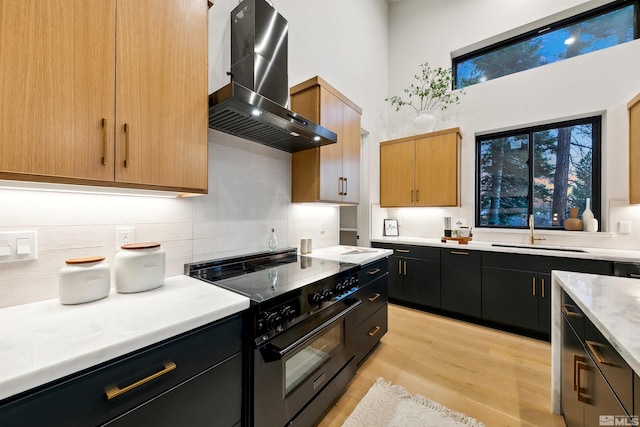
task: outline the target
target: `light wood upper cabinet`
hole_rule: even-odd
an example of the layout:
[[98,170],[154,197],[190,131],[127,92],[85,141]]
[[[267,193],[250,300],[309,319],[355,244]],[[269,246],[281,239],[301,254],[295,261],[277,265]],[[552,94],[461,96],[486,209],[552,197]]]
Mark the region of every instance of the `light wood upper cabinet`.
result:
[[0,178],[194,192],[207,192],[207,40],[207,0],[53,0],[44,2],[35,0],[11,1],[0,0],[0,119]]
[[115,4],[107,1],[80,0],[76,1],[2,0],[0,4],[0,168],[2,178],[31,180],[43,177],[78,178],[102,181],[114,181],[114,146],[113,131],[115,115],[114,83],[115,79],[115,47],[113,29],[115,18]]
[[631,204],[640,204],[640,93],[628,103],[629,121],[629,199]]
[[461,134],[459,128],[454,128],[390,141],[382,142],[380,148],[380,202],[382,207],[401,207],[416,206],[420,207],[437,206],[459,206],[459,179]]
[[337,134],[337,143],[298,152],[292,154],[292,202],[328,202],[348,204],[358,204],[360,197],[360,149],[361,109],[320,77],[315,77],[291,88],[291,110],[313,121]]

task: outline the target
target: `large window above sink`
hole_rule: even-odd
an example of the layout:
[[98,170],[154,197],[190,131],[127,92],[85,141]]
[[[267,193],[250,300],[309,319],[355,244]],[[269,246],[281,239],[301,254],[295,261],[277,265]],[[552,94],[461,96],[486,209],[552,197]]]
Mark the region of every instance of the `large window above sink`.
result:
[[527,228],[529,214],[534,214],[536,228],[561,229],[570,207],[579,207],[580,216],[585,208],[587,198],[591,199],[591,208],[596,218],[601,218],[600,202],[601,198],[601,116],[591,117],[542,125],[483,135],[476,137],[476,227]]

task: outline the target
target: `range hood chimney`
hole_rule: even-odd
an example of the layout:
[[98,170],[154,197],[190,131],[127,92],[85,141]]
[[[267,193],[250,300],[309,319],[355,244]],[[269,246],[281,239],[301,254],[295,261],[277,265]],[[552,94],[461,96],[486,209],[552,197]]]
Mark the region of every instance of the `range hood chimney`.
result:
[[231,13],[231,82],[209,96],[209,127],[233,135],[289,152],[296,152],[337,142],[337,134],[289,110],[289,94],[287,68],[288,23],[275,9],[264,0],[242,0]]

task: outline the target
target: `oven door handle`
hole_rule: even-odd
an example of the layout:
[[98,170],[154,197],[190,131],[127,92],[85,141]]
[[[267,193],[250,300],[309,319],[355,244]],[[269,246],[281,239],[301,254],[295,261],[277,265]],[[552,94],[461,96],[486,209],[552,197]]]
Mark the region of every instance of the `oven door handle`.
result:
[[322,323],[311,331],[296,340],[282,349],[270,343],[264,346],[261,350],[261,352],[265,362],[272,362],[284,359],[287,355],[289,353],[299,347],[305,342],[310,340],[324,331],[330,325],[338,321],[357,308],[361,304],[361,300],[357,300],[347,308]]

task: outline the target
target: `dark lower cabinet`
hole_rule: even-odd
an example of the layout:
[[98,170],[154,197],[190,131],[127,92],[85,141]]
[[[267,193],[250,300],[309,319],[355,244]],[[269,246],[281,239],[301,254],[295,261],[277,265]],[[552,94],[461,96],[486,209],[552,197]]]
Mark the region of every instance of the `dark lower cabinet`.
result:
[[441,251],[441,261],[440,265],[441,273],[441,308],[454,313],[481,318],[481,252],[462,249],[442,249]]
[[[594,342],[591,330],[595,327],[567,295],[563,293],[562,336],[561,383],[561,393],[562,411],[567,427],[585,427],[605,425],[620,425],[629,426],[633,425],[629,413],[632,403],[634,391],[632,383],[634,374],[613,348],[609,348],[609,344],[601,338]],[[603,360],[607,360],[606,365],[610,371],[600,369]],[[635,394],[640,394],[640,389]]]
[[550,334],[550,302],[551,298],[550,289],[551,275],[547,274],[528,271],[489,267],[482,267],[482,315],[483,319],[516,327]]
[[358,275],[359,289],[355,296],[362,301],[355,314],[356,324],[356,356],[355,361],[356,365],[362,364],[367,357],[378,344],[388,329],[388,260],[384,259],[362,267]]
[[376,243],[374,247],[391,249],[395,252],[389,259],[389,298],[394,302],[415,306],[434,308],[440,308],[440,250],[435,248],[407,245],[395,245]]
[[237,315],[189,332],[163,342],[132,353],[0,402],[0,425],[16,427],[47,426],[91,426],[109,424],[116,426],[137,426],[142,425],[165,426],[185,425],[194,426],[232,426],[241,422],[242,398],[243,316]]

